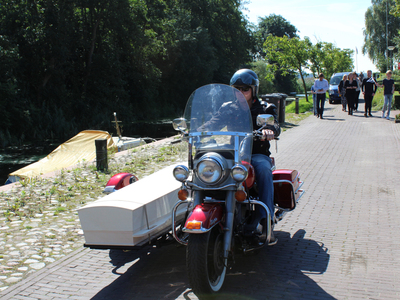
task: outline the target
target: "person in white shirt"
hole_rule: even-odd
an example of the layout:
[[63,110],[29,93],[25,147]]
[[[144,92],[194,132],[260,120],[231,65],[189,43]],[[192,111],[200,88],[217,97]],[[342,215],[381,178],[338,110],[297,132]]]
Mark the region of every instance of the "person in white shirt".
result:
[[329,86],[328,82],[325,78],[324,80],[324,76],[321,72],[318,79],[314,81],[314,86],[317,97],[317,117],[323,119],[324,104],[326,99],[326,91],[328,90]]

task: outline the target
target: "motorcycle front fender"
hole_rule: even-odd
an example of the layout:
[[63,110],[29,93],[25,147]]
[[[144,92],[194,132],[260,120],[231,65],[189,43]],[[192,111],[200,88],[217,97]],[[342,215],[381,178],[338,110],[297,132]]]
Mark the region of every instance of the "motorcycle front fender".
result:
[[224,216],[224,209],[220,204],[216,203],[201,203],[203,204],[196,205],[188,217],[186,221],[184,226],[183,231],[189,233],[202,233],[207,232],[217,224],[221,223]]

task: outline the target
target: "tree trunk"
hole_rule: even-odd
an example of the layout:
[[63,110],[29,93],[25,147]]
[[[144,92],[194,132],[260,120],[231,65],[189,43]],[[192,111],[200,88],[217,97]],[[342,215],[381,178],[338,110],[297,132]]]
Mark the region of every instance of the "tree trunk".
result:
[[300,66],[299,70],[302,82],[303,82],[303,86],[305,93],[306,101],[309,102],[308,99],[306,84],[302,73],[301,67]]

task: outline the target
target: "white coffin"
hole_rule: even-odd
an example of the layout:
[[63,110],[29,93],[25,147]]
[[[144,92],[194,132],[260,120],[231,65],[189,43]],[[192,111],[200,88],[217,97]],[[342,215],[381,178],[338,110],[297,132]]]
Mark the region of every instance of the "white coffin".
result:
[[[170,230],[172,225],[172,209],[178,200],[177,192],[181,187],[181,183],[174,179],[172,171],[176,164],[165,168],[151,175],[102,198],[87,205],[78,210],[79,216],[85,239],[85,245],[89,247],[106,247],[139,246],[156,237]],[[186,205],[181,205],[177,213],[178,218],[183,218],[186,211]]]

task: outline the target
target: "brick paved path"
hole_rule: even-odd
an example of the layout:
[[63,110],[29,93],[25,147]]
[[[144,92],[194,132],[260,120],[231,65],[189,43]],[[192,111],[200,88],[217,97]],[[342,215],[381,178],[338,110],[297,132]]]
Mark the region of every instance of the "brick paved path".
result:
[[[228,275],[220,299],[400,299],[400,186],[400,124],[380,118],[380,112],[374,112],[375,118],[365,118],[360,112],[351,117],[341,111],[341,107],[327,104],[324,121],[311,116],[298,126],[282,134],[276,159],[278,168],[295,168],[301,171],[307,192],[296,209],[277,225],[275,233],[279,240],[277,246],[265,248],[258,256],[238,257],[235,266]],[[82,249],[38,272],[0,294],[2,299],[197,299],[189,288],[185,271],[185,248],[173,244],[160,248],[145,249],[130,252]]]

